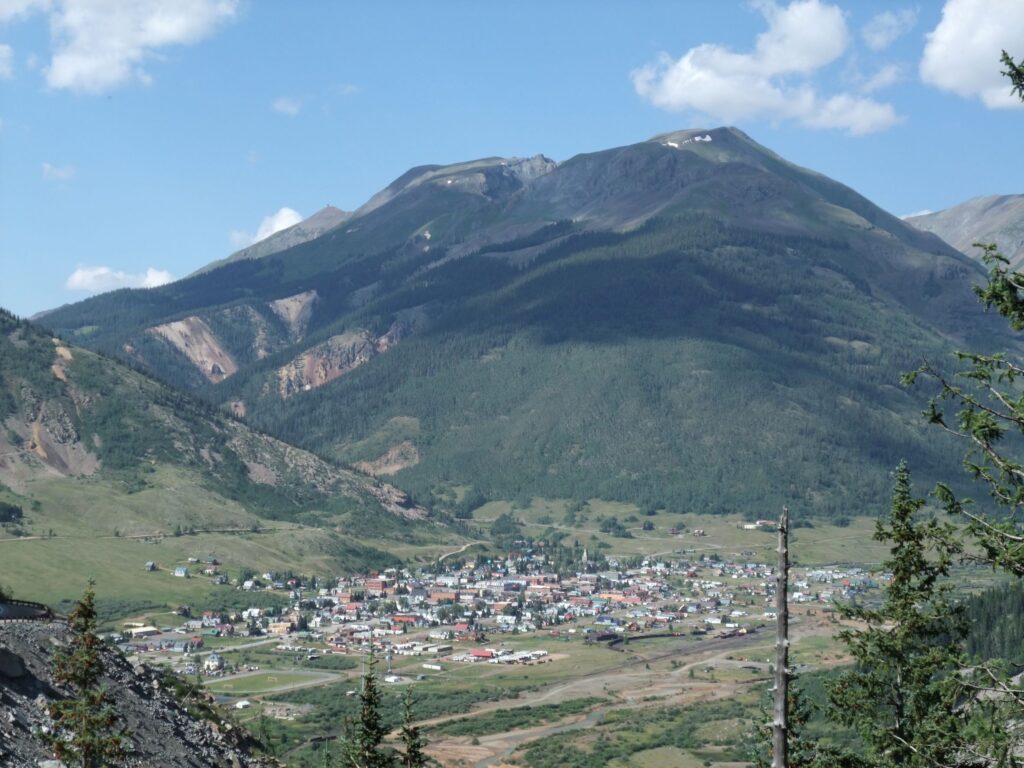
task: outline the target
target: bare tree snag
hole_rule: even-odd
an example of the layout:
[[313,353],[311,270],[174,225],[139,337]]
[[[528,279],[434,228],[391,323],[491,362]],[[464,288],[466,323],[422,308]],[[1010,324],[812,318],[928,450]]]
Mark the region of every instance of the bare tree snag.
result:
[[789,508],[784,507],[781,514],[778,529],[777,567],[776,582],[776,625],[777,631],[775,673],[773,731],[772,768],[788,768],[788,685],[789,681],[788,666],[788,606],[787,602],[789,561],[788,548]]

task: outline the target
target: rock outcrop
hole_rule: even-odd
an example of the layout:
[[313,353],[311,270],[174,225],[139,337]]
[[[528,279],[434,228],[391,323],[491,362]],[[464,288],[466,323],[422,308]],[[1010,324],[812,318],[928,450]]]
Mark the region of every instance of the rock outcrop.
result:
[[395,321],[384,335],[374,338],[367,330],[354,330],[333,336],[327,340],[310,348],[278,370],[278,388],[281,398],[287,398],[296,393],[317,388],[361,366],[377,355],[383,353],[401,341],[410,330],[406,323]]
[[218,383],[236,372],[239,367],[207,324],[201,318],[193,316],[154,327],[148,330],[165,340],[190,360],[211,383]]
[[[193,717],[172,693],[167,681],[159,673],[144,666],[133,667],[113,648],[104,650],[105,684],[130,743],[126,766],[173,768],[252,768],[270,764],[250,754],[252,743],[242,728],[223,720],[204,720]],[[44,736],[52,726],[46,706],[52,701],[68,695],[52,679],[53,652],[69,643],[70,630],[61,622],[0,623],[0,764],[6,768],[37,768],[44,765],[58,766]]]

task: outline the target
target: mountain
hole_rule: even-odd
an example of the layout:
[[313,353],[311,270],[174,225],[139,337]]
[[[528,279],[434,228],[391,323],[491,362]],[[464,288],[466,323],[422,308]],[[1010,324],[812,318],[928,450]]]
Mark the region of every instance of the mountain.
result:
[[544,157],[495,159],[412,168],[354,213],[341,228],[257,261],[237,262],[152,291],[118,291],[60,309],[45,318],[60,334],[135,364],[236,413],[261,430],[385,477],[439,509],[468,498],[609,498],[683,511],[770,511],[787,502],[808,513],[843,516],[887,497],[888,470],[905,457],[925,481],[960,474],[955,449],[925,429],[921,394],[898,387],[899,374],[926,357],[941,364],[956,345],[1004,345],[997,323],[979,311],[970,288],[984,272],[950,245],[886,213],[846,186],[788,162],[732,127],[681,131],[556,163]]
[[[408,547],[459,539],[452,531],[426,518],[426,513],[399,490],[257,431],[186,393],[176,391],[127,366],[42,332],[38,327],[0,311],[0,545],[4,551],[3,584],[52,602],[81,592],[83,573],[95,575],[101,595],[160,602],[174,596],[179,585],[186,595],[204,585],[136,578],[145,560],[161,561],[167,569],[195,554],[215,551],[234,576],[247,567],[257,571],[307,568],[305,572],[342,573],[399,562],[389,551],[401,543]],[[152,542],[147,554],[139,549],[139,542]]]
[[345,222],[353,214],[328,205],[309,217],[296,224],[279,231],[255,243],[232,254],[224,259],[213,262],[199,271],[199,273],[211,270],[229,263],[243,260],[263,258],[316,238]]
[[1024,264],[1024,195],[1004,195],[973,198],[955,206],[938,212],[908,217],[906,221],[919,229],[933,233],[973,259],[980,259],[980,249],[975,247],[975,243],[995,243],[1014,269],[1020,269]]

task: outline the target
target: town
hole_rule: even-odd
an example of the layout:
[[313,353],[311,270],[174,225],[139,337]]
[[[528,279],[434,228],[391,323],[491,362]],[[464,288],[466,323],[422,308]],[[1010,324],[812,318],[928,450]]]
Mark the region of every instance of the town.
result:
[[[137,620],[124,622],[108,635],[128,655],[173,668],[176,672],[219,681],[214,688],[227,692],[224,682],[234,675],[252,676],[259,667],[233,661],[233,650],[259,647],[271,650],[290,662],[313,663],[324,656],[375,654],[389,664],[386,682],[402,682],[403,676],[390,673],[394,659],[419,659],[414,676],[442,671],[442,665],[558,663],[569,655],[566,651],[551,652],[550,642],[608,643],[612,647],[651,636],[688,636],[694,639],[741,637],[756,632],[775,620],[773,565],[753,560],[753,550],[726,556],[715,552],[671,558],[590,556],[585,546],[575,548],[575,563],[566,564],[563,550],[558,569],[544,547],[529,546],[499,559],[480,557],[466,561],[439,562],[421,570],[393,569],[329,580],[273,572],[245,573],[232,585],[216,558],[193,558],[169,571],[177,578],[204,578],[251,599],[252,606],[235,610],[181,605],[174,620],[158,625]],[[799,616],[875,590],[889,577],[852,566],[794,568],[790,599]],[[513,651],[505,640],[511,636],[533,644]],[[143,566],[156,577],[166,577],[152,561]]]

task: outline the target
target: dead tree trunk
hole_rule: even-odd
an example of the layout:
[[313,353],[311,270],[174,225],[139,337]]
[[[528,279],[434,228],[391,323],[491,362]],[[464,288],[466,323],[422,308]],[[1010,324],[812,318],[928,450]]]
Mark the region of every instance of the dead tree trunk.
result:
[[788,607],[787,600],[789,563],[788,548],[789,508],[784,507],[779,521],[778,534],[776,589],[776,625],[777,629],[774,700],[773,735],[772,768],[788,768],[788,685],[789,681],[788,668]]

